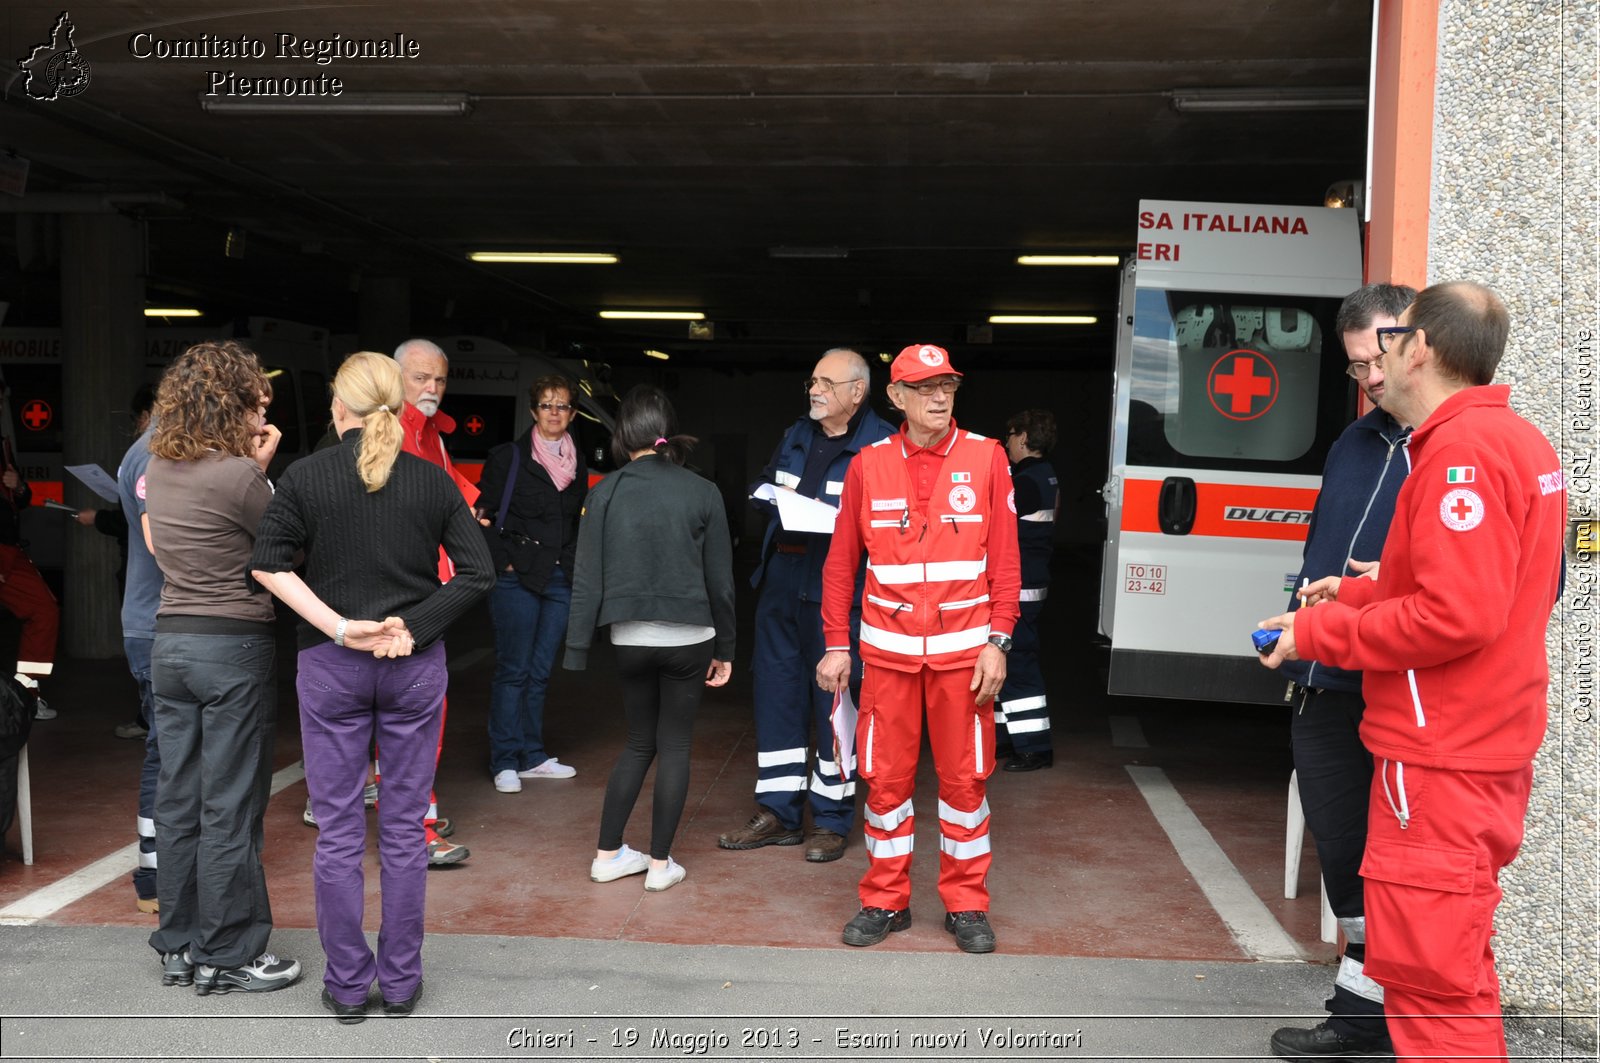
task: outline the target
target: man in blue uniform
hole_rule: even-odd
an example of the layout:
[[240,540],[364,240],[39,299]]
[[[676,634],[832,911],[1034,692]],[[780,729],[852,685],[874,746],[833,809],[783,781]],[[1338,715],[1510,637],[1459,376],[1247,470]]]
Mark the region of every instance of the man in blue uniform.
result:
[[[1372,760],[1358,733],[1365,707],[1361,692],[1362,674],[1313,661],[1286,661],[1281,672],[1293,681],[1288,694],[1292,706],[1291,741],[1302,805],[1316,844],[1329,903],[1348,942],[1327,1007],[1331,1017],[1313,1028],[1280,1028],[1271,1037],[1271,1050],[1280,1057],[1354,1057],[1393,1054],[1383,1015],[1383,989],[1364,973],[1366,935],[1362,881],[1359,871],[1366,843]],[[1385,387],[1376,328],[1394,325],[1418,294],[1410,287],[1370,283],[1343,301],[1335,320],[1348,360],[1347,371],[1375,408],[1348,426],[1330,450],[1308,534],[1298,586],[1330,575],[1347,576],[1349,563],[1378,561],[1410,463],[1401,443],[1410,431],[1377,405]],[[1289,608],[1300,607],[1295,595]]]
[[[855,781],[847,781],[852,766],[835,763],[830,719],[833,697],[815,685],[813,667],[824,651],[821,617],[821,573],[832,535],[785,530],[773,502],[754,501],[770,518],[752,585],[760,589],[755,625],[754,688],[758,773],[755,789],[757,811],[743,827],[720,835],[719,847],[734,850],[805,843],[806,860],[826,863],[842,856],[854,818]],[[810,410],[789,428],[752,491],[767,484],[837,507],[848,464],[859,450],[894,433],[893,427],[875,414],[866,402],[870,389],[867,362],[854,350],[835,348],[825,353],[804,385]],[[852,687],[859,689],[861,662],[854,645],[859,616],[860,578],[852,620]],[[812,830],[803,836],[805,806],[810,803]]]
[[1049,570],[1059,498],[1056,473],[1045,457],[1055,444],[1056,426],[1051,412],[1034,408],[1012,416],[1007,423],[1006,444],[1013,480],[1013,508],[1017,517],[1022,579],[1020,610],[1005,683],[996,701],[996,731],[1009,737],[1013,752],[1003,769],[1009,772],[1028,772],[1053,765],[1048,702],[1040,662],[1040,615],[1048,594]]

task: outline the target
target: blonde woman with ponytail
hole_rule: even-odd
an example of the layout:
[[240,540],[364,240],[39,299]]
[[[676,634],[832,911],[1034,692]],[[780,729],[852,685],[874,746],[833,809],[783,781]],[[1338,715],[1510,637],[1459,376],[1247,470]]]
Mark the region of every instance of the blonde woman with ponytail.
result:
[[[318,452],[288,468],[261,523],[251,564],[253,577],[301,616],[297,685],[307,786],[319,833],[313,866],[318,928],[326,958],[322,1003],[343,1024],[363,1022],[374,981],[388,1016],[409,1015],[422,994],[421,944],[428,854],[422,838],[447,685],[443,631],[492,586],[492,563],[479,526],[447,473],[402,450],[398,413],[404,400],[399,367],[384,355],[364,351],[349,357],[336,375],[330,412],[341,444]],[[363,797],[372,740],[383,749],[383,779],[378,828],[382,869],[382,928],[376,957],[362,934],[366,821]],[[456,577],[441,586],[436,566],[441,545],[455,565]]]

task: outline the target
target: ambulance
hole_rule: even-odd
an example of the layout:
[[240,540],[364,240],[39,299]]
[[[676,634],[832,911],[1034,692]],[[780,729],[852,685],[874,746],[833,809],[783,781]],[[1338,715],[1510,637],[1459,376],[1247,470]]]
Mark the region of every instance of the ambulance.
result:
[[1139,202],[1136,251],[1123,266],[1116,349],[1109,469],[1102,493],[1107,513],[1098,630],[1110,643],[1108,692],[1115,694],[1281,705],[1286,685],[1279,675],[1262,667],[1249,639],[1259,620],[1284,611],[1294,587],[1326,453],[1353,415],[1354,392],[1334,320],[1341,299],[1363,283],[1357,211],[1346,209],[1148,200]]

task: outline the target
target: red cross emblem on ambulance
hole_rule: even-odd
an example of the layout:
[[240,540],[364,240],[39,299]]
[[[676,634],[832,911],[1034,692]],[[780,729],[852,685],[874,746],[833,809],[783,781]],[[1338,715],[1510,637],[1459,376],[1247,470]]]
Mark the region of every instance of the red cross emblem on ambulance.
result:
[[1247,349],[1239,349],[1227,352],[1213,364],[1208,375],[1207,388],[1208,397],[1216,410],[1226,418],[1238,421],[1254,420],[1265,414],[1274,405],[1279,393],[1279,378],[1273,363],[1259,352]]

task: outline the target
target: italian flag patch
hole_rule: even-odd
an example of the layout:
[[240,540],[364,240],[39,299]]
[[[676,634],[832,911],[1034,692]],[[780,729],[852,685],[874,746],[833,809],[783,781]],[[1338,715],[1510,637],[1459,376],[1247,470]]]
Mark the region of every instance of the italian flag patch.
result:
[[1454,484],[1470,483],[1475,481],[1475,466],[1459,466],[1447,468],[1447,483]]

